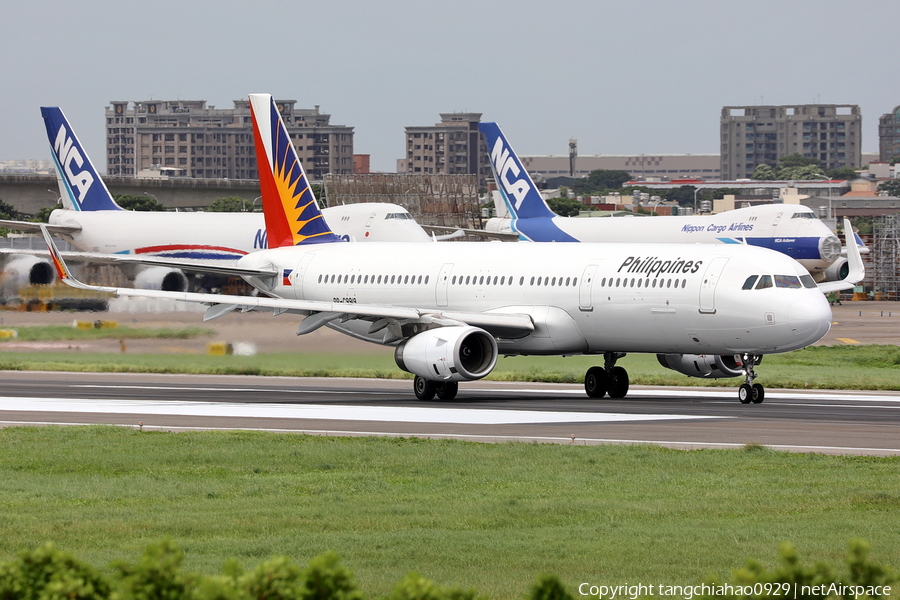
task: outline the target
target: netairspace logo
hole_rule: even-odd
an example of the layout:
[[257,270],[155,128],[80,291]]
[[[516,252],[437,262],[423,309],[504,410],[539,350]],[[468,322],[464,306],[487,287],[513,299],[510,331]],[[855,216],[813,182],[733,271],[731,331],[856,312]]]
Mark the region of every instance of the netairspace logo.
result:
[[73,164],[80,169],[84,163],[84,158],[74,143],[74,138],[68,135],[64,125],[61,125],[54,144],[54,151],[71,187],[77,191],[77,198],[79,202],[84,198],[94,181],[93,175],[88,170],[73,171]]

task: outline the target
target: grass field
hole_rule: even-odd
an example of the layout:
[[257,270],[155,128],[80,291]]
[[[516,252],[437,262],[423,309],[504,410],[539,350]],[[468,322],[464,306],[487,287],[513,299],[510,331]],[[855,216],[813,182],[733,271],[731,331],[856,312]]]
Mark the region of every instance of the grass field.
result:
[[332,438],[241,432],[143,433],[128,429],[96,426],[60,428],[12,428],[0,430],[0,561],[47,541],[99,567],[117,558],[133,561],[147,544],[169,535],[186,551],[185,569],[217,574],[228,557],[236,557],[246,569],[273,555],[286,555],[301,564],[326,550],[338,551],[368,597],[386,594],[407,572],[415,570],[441,584],[472,587],[495,598],[520,598],[540,572],[556,573],[572,588],[584,581],[603,584],[646,583],[694,584],[710,573],[725,576],[752,557],[774,566],[780,541],[793,541],[806,565],[819,560],[840,568],[849,540],[859,537],[871,542],[874,560],[900,566],[900,458],[844,457],[773,452],[766,449],[677,451],[654,447],[488,444],[412,439]]
[[[48,370],[236,374],[304,376],[351,376],[389,378],[412,378],[397,367],[390,352],[363,354],[299,353],[262,354],[254,356],[214,356],[183,354],[126,354],[51,352],[32,353],[0,351],[0,370]],[[818,346],[780,355],[766,356],[757,370],[761,383],[770,388],[798,388],[900,390],[900,346]],[[581,383],[588,367],[602,363],[602,357],[501,357],[488,379]],[[706,385],[735,387],[741,382],[737,378],[714,380],[690,378],[659,366],[655,355],[631,354],[618,363],[628,369],[632,384],[657,385]]]

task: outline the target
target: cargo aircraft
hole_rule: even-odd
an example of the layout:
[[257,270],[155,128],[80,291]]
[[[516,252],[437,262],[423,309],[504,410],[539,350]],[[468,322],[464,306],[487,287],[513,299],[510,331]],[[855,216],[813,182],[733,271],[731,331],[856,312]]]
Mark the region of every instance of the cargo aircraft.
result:
[[[56,169],[63,209],[54,210],[50,215],[48,230],[64,239],[80,251],[94,254],[80,257],[74,253],[64,255],[71,261],[88,259],[116,264],[140,288],[187,291],[188,279],[184,274],[191,266],[171,267],[166,261],[186,259],[219,265],[233,265],[245,254],[268,247],[264,219],[262,213],[190,212],[138,212],[123,210],[115,201],[79,141],[63,112],[57,107],[41,107]],[[391,203],[363,203],[337,206],[322,209],[338,236],[351,241],[430,241],[431,237],[422,229],[405,208]],[[17,278],[16,285],[53,283],[54,270],[46,253],[2,249],[0,253],[0,264],[7,276]],[[0,221],[0,226],[21,231],[41,231],[37,222]],[[97,253],[116,255],[102,259]]]
[[[499,355],[598,355],[604,362],[587,370],[583,384],[589,397],[625,398],[629,387],[628,373],[616,362],[628,352],[657,353],[661,365],[695,377],[744,376],[738,395],[741,403],[762,402],[765,390],[756,380],[755,367],[765,354],[787,352],[813,344],[829,331],[832,315],[828,302],[807,271],[793,259],[772,250],[741,244],[658,244],[636,243],[512,244],[470,242],[417,244],[387,243],[363,245],[343,242],[332,230],[319,209],[271,95],[249,95],[269,248],[241,257],[235,271],[260,292],[256,297],[171,292],[85,285],[72,277],[45,226],[43,232],[60,278],[71,286],[127,296],[161,297],[209,304],[204,320],[218,318],[236,309],[305,315],[296,332],[300,336],[325,326],[363,340],[394,346],[397,367],[415,375],[413,388],[418,399],[454,399],[460,382],[482,379],[492,371]],[[850,288],[863,271],[859,260],[850,279],[839,284]],[[513,190],[525,185],[507,177]]]
[[[801,263],[817,281],[836,281],[847,274],[848,258],[841,256],[841,242],[809,207],[790,204],[767,204],[732,210],[715,215],[667,216],[662,218],[616,219],[562,217],[554,213],[543,198],[498,125],[492,122],[481,122],[478,127],[484,137],[502,202],[501,213],[509,216],[491,218],[484,227],[488,232],[517,235],[520,240],[542,242],[631,242],[635,241],[677,243],[746,244],[772,249],[784,253]],[[863,245],[857,236],[856,244]]]

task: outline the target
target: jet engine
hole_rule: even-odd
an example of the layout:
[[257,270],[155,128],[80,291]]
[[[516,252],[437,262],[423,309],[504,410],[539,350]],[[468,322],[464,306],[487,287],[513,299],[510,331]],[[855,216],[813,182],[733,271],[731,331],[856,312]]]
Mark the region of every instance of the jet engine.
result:
[[480,379],[488,375],[495,366],[498,356],[498,347],[493,337],[487,332],[479,328],[468,326],[453,326],[427,330],[410,338],[397,347],[395,351],[395,361],[399,368],[432,381],[447,382],[455,382]]
[[134,288],[169,291],[184,292],[188,290],[188,280],[182,271],[166,267],[146,267],[140,269],[134,278]]
[[49,284],[54,282],[56,278],[54,268],[48,260],[29,255],[13,255],[6,262],[3,268],[4,273],[12,280],[16,281],[18,285],[30,285]]
[[824,271],[824,281],[832,282],[835,281],[840,281],[846,278],[849,273],[849,260],[845,257],[841,256],[827,268]]
[[711,378],[715,379],[735,377],[743,375],[742,366],[738,357],[734,355],[699,355],[677,354],[658,354],[657,357],[659,362],[663,367],[674,370],[691,377],[702,378]]

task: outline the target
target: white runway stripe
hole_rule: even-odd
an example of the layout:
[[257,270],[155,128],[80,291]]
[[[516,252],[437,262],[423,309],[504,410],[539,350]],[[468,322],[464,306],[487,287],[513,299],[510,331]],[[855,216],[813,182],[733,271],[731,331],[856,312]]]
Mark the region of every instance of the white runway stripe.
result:
[[485,425],[514,424],[612,422],[674,420],[724,418],[703,416],[539,411],[451,408],[393,407],[332,405],[192,402],[188,401],[137,401],[102,399],[56,399],[25,397],[0,397],[0,407],[7,411],[106,413],[119,414],[273,418],[420,423],[451,424],[480,424]]

